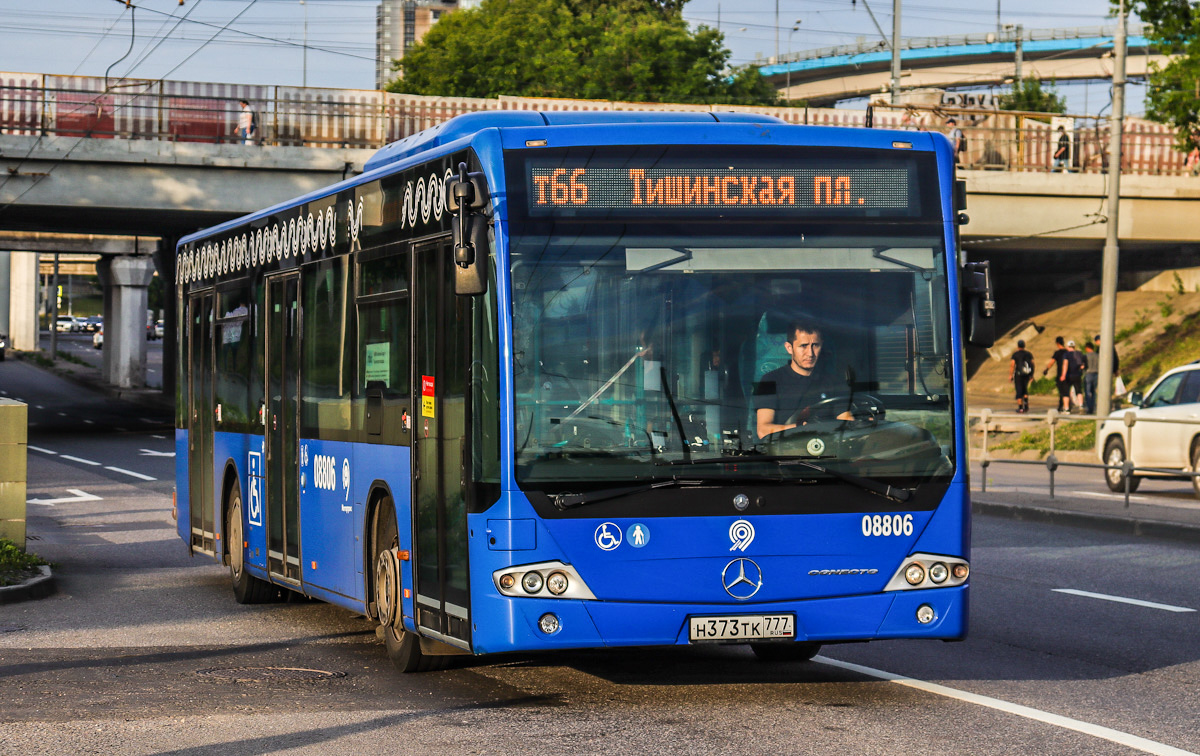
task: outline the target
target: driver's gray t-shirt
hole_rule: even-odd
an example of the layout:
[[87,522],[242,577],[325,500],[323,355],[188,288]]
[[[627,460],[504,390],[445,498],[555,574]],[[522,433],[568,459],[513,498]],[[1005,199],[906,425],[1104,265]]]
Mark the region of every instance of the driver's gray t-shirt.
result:
[[[774,422],[782,424],[797,410],[807,408],[832,395],[830,381],[817,371],[810,376],[801,375],[792,369],[790,363],[764,375],[755,386],[754,406],[756,410],[769,408],[776,410]],[[802,422],[808,418],[800,418]]]

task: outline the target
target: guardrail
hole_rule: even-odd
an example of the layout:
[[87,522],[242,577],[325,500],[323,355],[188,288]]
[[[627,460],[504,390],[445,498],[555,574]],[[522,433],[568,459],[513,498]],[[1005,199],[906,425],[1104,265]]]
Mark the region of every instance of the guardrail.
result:
[[[794,124],[863,127],[868,121],[867,111],[826,108],[757,107],[696,104],[643,103],[500,96],[496,98],[449,98],[399,94],[379,91],[141,80],[106,81],[102,78],[0,72],[0,134],[189,142],[235,143],[240,100],[247,100],[257,115],[259,131],[255,144],[325,148],[360,148],[375,149],[465,113],[485,110],[753,112],[773,116]],[[871,109],[871,124],[880,128],[945,131],[944,120],[953,113],[958,119],[968,142],[961,166],[968,169],[1049,172],[1059,135],[1043,115],[935,106],[896,108],[880,105]],[[1127,118],[1122,151],[1122,172],[1171,175],[1185,173],[1185,156],[1175,148],[1175,130],[1166,125]],[[1071,144],[1070,171],[1095,173],[1107,171],[1108,119],[1080,115],[1067,131]]]
[[[1044,419],[1049,427],[1049,451],[1042,460],[1002,459],[990,457],[988,451],[989,434],[996,429],[992,424],[992,420],[1016,420],[1027,421],[1033,419],[1029,414],[996,413],[989,409],[984,409],[977,412],[968,412],[968,417],[978,417],[981,423],[971,431],[981,431],[982,446],[968,449],[971,460],[979,463],[982,469],[981,491],[987,492],[987,470],[991,464],[1008,464],[1045,467],[1049,475],[1049,497],[1055,498],[1055,472],[1060,467],[1074,467],[1107,471],[1116,470],[1122,472],[1124,485],[1124,507],[1130,508],[1131,477],[1136,477],[1137,473],[1153,473],[1195,479],[1200,476],[1200,471],[1186,472],[1180,469],[1139,466],[1135,462],[1132,428],[1139,423],[1173,424],[1200,427],[1200,421],[1160,418],[1138,418],[1137,413],[1131,410],[1124,413],[1123,420],[1126,431],[1122,434],[1125,451],[1125,461],[1120,465],[1061,461],[1056,454],[1056,427],[1060,422],[1081,420],[1096,422],[1098,432],[1101,425],[1107,418],[1090,415],[1065,415],[1055,409],[1048,410]],[[1102,440],[1097,435],[1097,444]]]

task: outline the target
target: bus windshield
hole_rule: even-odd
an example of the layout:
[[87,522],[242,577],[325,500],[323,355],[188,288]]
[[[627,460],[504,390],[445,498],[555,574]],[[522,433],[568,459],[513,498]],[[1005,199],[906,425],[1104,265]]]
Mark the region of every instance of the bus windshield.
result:
[[813,224],[768,219],[682,222],[622,221],[610,217],[582,222],[516,222],[509,242],[512,290],[516,470],[519,485],[549,490],[555,482],[596,487],[682,479],[788,481],[827,474],[863,476],[909,487],[953,473],[952,365],[945,249],[938,224]]

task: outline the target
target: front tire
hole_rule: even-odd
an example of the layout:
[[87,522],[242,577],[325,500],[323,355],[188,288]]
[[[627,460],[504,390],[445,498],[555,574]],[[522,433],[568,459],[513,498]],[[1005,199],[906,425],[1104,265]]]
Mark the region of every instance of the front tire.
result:
[[808,662],[820,651],[821,643],[810,642],[793,642],[751,643],[750,647],[759,661],[766,662]]
[[274,600],[278,593],[278,589],[269,583],[251,575],[245,570],[244,557],[245,543],[242,524],[242,500],[239,483],[235,483],[229,494],[225,534],[231,582],[235,598],[239,604],[249,604],[266,603]]
[[[404,673],[434,671],[444,667],[447,657],[426,654],[421,650],[419,637],[402,627],[402,610],[398,597],[401,589],[398,584],[399,566],[395,562],[394,552],[399,546],[396,519],[392,500],[389,496],[380,503],[376,519],[374,542],[375,565],[373,591],[375,601],[381,620],[380,632],[384,641],[388,658],[397,670]],[[391,622],[382,621],[390,616]]]
[[[1106,442],[1104,456],[1105,464],[1111,467],[1124,465],[1127,458],[1123,441],[1120,437],[1113,437]],[[1112,492],[1125,493],[1125,473],[1119,469],[1105,469],[1105,481]],[[1140,477],[1130,476],[1128,482],[1129,486],[1128,490],[1131,494],[1136,491],[1141,481]]]
[[[1197,467],[1200,463],[1200,439],[1193,442],[1193,446],[1191,456],[1191,463],[1193,472],[1200,471]],[[1200,498],[1200,477],[1193,476],[1192,482],[1194,493],[1197,498]]]

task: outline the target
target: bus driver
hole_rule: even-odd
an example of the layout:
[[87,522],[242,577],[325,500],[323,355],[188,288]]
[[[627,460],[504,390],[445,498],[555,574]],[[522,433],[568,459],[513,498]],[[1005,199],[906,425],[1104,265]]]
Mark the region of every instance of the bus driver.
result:
[[[789,324],[790,339],[783,344],[790,358],[787,364],[764,375],[755,388],[757,432],[760,438],[805,424],[808,420],[811,407],[833,395],[836,387],[817,367],[823,343],[819,326],[810,321],[797,320]],[[840,420],[853,420],[854,416],[847,410],[836,416]],[[786,423],[794,414],[797,422]]]

